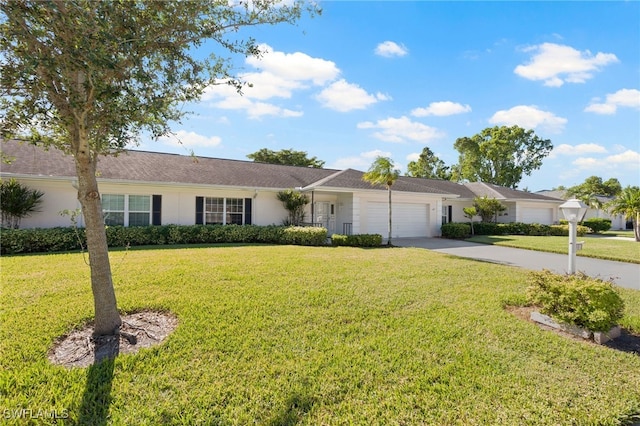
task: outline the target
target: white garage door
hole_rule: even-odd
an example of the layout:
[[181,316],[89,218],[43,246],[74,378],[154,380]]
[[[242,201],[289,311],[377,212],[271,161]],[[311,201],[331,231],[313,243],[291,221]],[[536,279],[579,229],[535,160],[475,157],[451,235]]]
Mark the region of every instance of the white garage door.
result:
[[[392,237],[422,237],[429,236],[428,227],[429,222],[428,218],[429,204],[401,203],[392,203]],[[385,239],[388,235],[388,203],[376,202],[369,202],[367,205],[367,233],[374,233],[381,234]]]
[[522,216],[522,222],[526,223],[553,224],[553,213],[552,209],[548,208],[531,208],[525,207]]

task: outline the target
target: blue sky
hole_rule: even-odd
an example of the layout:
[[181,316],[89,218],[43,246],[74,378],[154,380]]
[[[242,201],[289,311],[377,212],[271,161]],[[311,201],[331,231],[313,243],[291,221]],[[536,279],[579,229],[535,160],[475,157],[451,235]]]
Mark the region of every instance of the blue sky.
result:
[[[617,179],[624,185],[640,185],[640,2],[420,2],[322,1],[323,15],[300,20],[296,25],[267,26],[240,31],[239,37],[253,36],[267,52],[262,59],[233,58],[237,74],[254,85],[241,96],[226,86],[212,86],[199,103],[184,107],[197,113],[172,126],[175,135],[154,142],[144,141],[137,149],[244,160],[246,155],[262,148],[301,150],[326,162],[325,167],[338,169],[353,168],[366,171],[377,155],[389,156],[404,175],[408,161],[414,160],[426,145],[449,166],[458,162],[458,152],[452,147],[457,137],[472,136],[490,126],[515,125],[534,130],[537,136],[553,141],[554,149],[541,168],[523,179],[518,187],[534,191],[578,184],[591,175]],[[205,45],[201,52],[229,56],[215,45]]]

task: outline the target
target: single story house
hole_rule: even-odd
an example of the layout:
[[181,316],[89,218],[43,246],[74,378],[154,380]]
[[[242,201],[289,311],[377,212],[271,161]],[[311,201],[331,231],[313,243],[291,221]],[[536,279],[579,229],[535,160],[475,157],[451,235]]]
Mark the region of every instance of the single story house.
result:
[[[329,233],[388,235],[388,194],[385,186],[374,186],[362,180],[363,172],[351,169],[341,170],[300,167],[132,150],[117,155],[100,157],[97,174],[106,224],[130,226],[137,225],[249,224],[262,225],[281,224],[288,214],[275,195],[284,189],[296,189],[307,194],[311,202],[307,207],[305,220],[316,225],[326,227]],[[461,208],[471,205],[477,195],[495,196],[508,207],[507,213],[499,218],[502,222],[525,221],[550,224],[558,221],[558,206],[563,200],[480,183],[461,184],[448,181],[401,176],[392,187],[393,228],[391,237],[439,237],[442,223],[465,220]],[[30,188],[45,192],[39,212],[22,219],[21,228],[70,226],[70,218],[59,213],[79,208],[76,189],[77,181],[73,158],[54,148],[45,149],[26,142],[7,140],[0,145],[4,157],[11,159],[10,164],[1,164],[0,175],[2,179],[14,178]]]
[[[603,208],[594,208],[593,206],[589,206],[584,216],[584,220],[595,218],[607,219],[611,220],[611,229],[617,230],[632,229],[632,224],[626,219],[624,215],[612,215]],[[538,191],[537,194],[566,200],[571,198],[567,196],[566,191],[560,190],[546,190],[542,191]],[[596,196],[595,198],[603,205],[613,200],[613,197],[605,196]]]

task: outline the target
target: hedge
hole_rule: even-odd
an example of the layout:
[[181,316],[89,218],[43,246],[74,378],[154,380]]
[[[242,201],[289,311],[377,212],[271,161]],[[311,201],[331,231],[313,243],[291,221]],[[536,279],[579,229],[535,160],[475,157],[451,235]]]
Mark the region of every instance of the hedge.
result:
[[[534,223],[530,224],[517,222],[513,223],[505,223],[473,222],[473,235],[517,235],[540,236],[569,236],[569,225],[547,225]],[[471,236],[471,227],[469,223],[453,223],[443,224],[441,228],[442,237],[447,238],[466,238]],[[585,226],[577,225],[577,236],[583,236],[592,230]]]
[[[315,246],[327,244],[327,229],[318,227],[290,227],[271,225],[267,226],[247,225],[165,225],[161,226],[128,227],[106,226],[107,243],[109,247],[123,247],[144,245],[242,243],[294,244],[298,245]],[[52,252],[80,250],[86,247],[86,237],[84,228],[59,227],[57,228],[15,229],[2,229],[0,236],[0,254],[6,254]]]
[[353,235],[333,234],[331,237],[331,242],[333,246],[340,246],[363,247],[379,247],[382,243],[382,235],[378,234],[359,234]]

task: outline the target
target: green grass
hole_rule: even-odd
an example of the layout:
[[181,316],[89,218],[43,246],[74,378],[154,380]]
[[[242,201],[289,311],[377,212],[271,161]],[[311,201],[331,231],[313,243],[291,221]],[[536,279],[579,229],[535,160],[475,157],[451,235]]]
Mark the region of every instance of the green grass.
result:
[[[625,231],[614,232],[610,231],[599,235],[589,235],[578,237],[577,241],[584,241],[583,249],[576,252],[580,256],[633,263],[640,263],[640,243],[633,241],[605,238],[619,236],[633,238],[633,232]],[[506,235],[502,236],[477,236],[467,239],[467,241],[511,247],[556,253],[568,254],[568,237],[554,236],[531,236]]]
[[[506,300],[522,300],[528,277],[521,269],[463,259],[414,248],[373,249],[278,246],[231,246],[203,248],[147,249],[113,253],[114,279],[120,308],[125,312],[148,308],[170,310],[179,318],[179,326],[162,345],[89,368],[68,369],[50,364],[45,356],[55,339],[93,316],[88,269],[79,253],[2,257],[2,299],[0,315],[0,406],[6,423],[26,424],[5,414],[21,409],[69,415],[57,424],[99,424],[340,425],[432,424],[437,425],[557,424],[614,425],[640,416],[640,356],[559,336],[513,316],[502,308]],[[624,322],[640,326],[640,291],[622,291],[629,308]],[[32,424],[54,423],[39,417]]]

